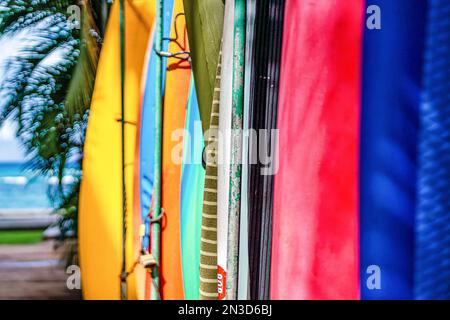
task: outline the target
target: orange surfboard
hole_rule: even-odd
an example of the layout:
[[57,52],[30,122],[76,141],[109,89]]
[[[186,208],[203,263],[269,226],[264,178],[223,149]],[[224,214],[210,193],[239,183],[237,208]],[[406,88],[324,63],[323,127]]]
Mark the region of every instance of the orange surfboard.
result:
[[[162,207],[165,213],[162,223],[161,254],[161,298],[165,300],[184,299],[183,281],[182,276],[180,221],[180,202],[183,137],[176,133],[184,129],[187,103],[189,94],[191,71],[189,62],[172,57],[167,60],[167,67],[163,113],[162,173]],[[182,0],[175,0],[174,4],[171,34],[172,40],[178,33],[178,39],[169,43],[169,52],[189,51],[187,35],[184,16],[177,15],[184,12]]]

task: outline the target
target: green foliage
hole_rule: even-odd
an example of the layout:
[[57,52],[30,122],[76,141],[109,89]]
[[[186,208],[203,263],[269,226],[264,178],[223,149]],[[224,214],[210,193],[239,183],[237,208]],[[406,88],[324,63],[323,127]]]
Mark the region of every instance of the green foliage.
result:
[[31,244],[40,242],[43,238],[43,230],[9,230],[7,231],[0,231],[0,244]]
[[51,194],[51,199],[64,215],[60,225],[63,233],[71,229],[75,232],[80,175],[72,186],[64,186],[62,180],[67,170],[81,172],[81,164],[85,134],[101,41],[98,25],[99,14],[94,12],[90,1],[80,2],[81,14],[80,28],[74,28],[69,21],[69,6],[79,4],[76,0],[0,0],[0,49],[3,53],[0,57],[0,127],[7,118],[14,119],[18,124],[18,136],[26,148],[29,158],[29,166],[43,174],[59,177],[59,184],[57,192]]

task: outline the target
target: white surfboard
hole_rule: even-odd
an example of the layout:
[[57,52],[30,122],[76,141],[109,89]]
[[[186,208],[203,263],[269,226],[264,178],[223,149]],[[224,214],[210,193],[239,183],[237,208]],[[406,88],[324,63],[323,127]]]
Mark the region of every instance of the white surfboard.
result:
[[250,126],[249,122],[250,116],[250,87],[252,71],[253,38],[254,34],[254,25],[256,9],[256,0],[246,0],[246,36],[245,59],[245,68],[244,91],[243,128],[244,134],[243,135],[242,154],[241,201],[240,224],[239,252],[238,287],[238,300],[249,300],[249,277],[248,222],[248,184],[249,174],[248,170],[249,158],[249,136],[244,133],[249,130]]
[[218,182],[217,221],[217,256],[218,270],[218,289],[219,299],[225,299],[226,295],[227,249],[228,233],[229,196],[230,178],[231,135],[232,94],[233,56],[234,20],[234,12],[235,0],[227,0],[225,6],[221,68],[221,85],[219,119],[219,138],[217,159],[218,159]]

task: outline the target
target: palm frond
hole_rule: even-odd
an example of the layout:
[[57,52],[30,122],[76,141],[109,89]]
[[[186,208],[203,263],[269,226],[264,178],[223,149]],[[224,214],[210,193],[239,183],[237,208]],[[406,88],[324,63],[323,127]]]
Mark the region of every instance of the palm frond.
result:
[[80,55],[69,85],[65,101],[65,109],[69,116],[69,117],[80,116],[84,114],[89,107],[93,90],[101,43],[101,39],[97,25],[93,15],[92,7],[88,3],[83,6],[81,36]]
[[[76,213],[80,181],[79,173],[74,174],[76,180],[71,186],[63,185],[63,180],[66,170],[80,172],[85,134],[100,49],[104,18],[105,1],[45,0],[0,0],[0,77],[0,127],[8,117],[17,121],[19,129],[17,134],[26,148],[29,159],[28,167],[44,175],[57,176],[59,183],[56,188],[48,191],[57,207],[64,209],[64,225],[76,225]],[[68,6],[78,3],[81,7],[81,30],[73,29],[68,21]]]

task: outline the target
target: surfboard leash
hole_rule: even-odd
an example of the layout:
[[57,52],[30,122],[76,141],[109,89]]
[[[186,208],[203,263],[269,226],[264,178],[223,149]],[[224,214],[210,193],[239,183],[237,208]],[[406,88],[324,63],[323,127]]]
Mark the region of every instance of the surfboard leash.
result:
[[180,16],[185,16],[185,13],[179,13],[175,16],[173,24],[174,26],[175,37],[161,37],[162,41],[167,41],[176,43],[177,45],[180,49],[180,51],[174,52],[168,52],[162,51],[162,47],[158,51],[155,47],[155,52],[159,57],[164,58],[175,58],[184,61],[189,61],[190,64],[191,62],[191,55],[190,51],[186,50],[185,49],[183,45],[178,41],[179,37],[179,32],[177,22]]
[[[156,55],[156,64],[155,105],[155,139],[154,162],[154,203],[153,214],[157,216],[161,215],[161,193],[162,149],[162,83],[163,61],[161,55]],[[161,299],[160,292],[160,278],[159,274],[161,233],[161,224],[157,222],[151,224],[151,253],[155,261],[154,265],[151,269],[151,276],[153,284],[151,287],[151,300],[157,300]],[[156,0],[156,27],[155,52],[162,52],[163,30],[163,0]]]
[[122,187],[122,262],[120,278],[120,296],[121,300],[127,300],[127,286],[126,279],[127,281],[126,260],[126,243],[127,225],[126,221],[127,215],[126,187],[125,170],[125,127],[126,123],[125,118],[125,13],[124,0],[119,0],[120,7],[119,11],[120,39],[120,56],[121,88],[121,153]]

